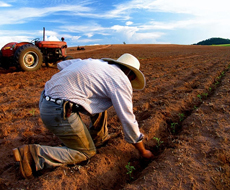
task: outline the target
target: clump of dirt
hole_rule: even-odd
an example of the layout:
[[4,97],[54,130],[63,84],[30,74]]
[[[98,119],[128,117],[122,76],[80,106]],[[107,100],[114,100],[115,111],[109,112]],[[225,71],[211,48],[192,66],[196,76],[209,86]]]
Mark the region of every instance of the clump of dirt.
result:
[[[39,116],[38,102],[46,81],[50,79],[52,75],[58,72],[57,68],[49,68],[43,67],[35,72],[18,72],[13,68],[7,70],[0,70],[0,163],[0,189],[7,189],[145,189],[230,189],[230,154],[229,150],[230,128],[230,89],[229,85],[230,71],[230,49],[225,47],[164,45],[130,45],[92,46],[87,52],[87,47],[82,51],[77,51],[77,47],[69,48],[68,53],[75,58],[97,58],[108,57],[116,59],[124,53],[131,53],[141,61],[141,69],[146,77],[147,85],[144,91],[134,91],[133,97],[134,111],[141,130],[145,135],[144,143],[154,153],[155,157],[152,161],[141,159],[134,147],[124,141],[119,120],[113,108],[109,109],[109,131],[120,133],[118,137],[110,140],[107,145],[98,149],[96,155],[88,161],[79,165],[58,167],[52,170],[42,171],[31,179],[23,179],[19,173],[19,168],[13,159],[12,149],[21,145],[33,143],[54,146],[60,146],[62,142],[45,128]],[[88,126],[89,122],[87,117],[83,116],[84,121]]]

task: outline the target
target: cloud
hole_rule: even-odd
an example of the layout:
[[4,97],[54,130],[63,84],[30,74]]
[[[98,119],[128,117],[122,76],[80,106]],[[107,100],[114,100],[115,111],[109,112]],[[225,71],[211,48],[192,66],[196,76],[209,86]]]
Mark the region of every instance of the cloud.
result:
[[26,36],[0,36],[0,49],[5,45],[10,42],[27,41],[31,41],[31,39],[30,39]]
[[60,41],[60,38],[59,40],[57,36],[46,36],[45,39],[47,41]]
[[0,1],[0,7],[11,7],[11,5],[7,3]]
[[77,39],[77,44],[85,44],[89,43],[93,44],[94,43],[99,42],[102,40],[100,39],[79,39],[78,41]]
[[207,16],[211,16],[211,18],[215,18],[219,16],[219,15],[214,14],[217,12],[224,12],[228,14],[229,16],[229,9],[227,8],[229,4],[227,0],[220,0],[216,1],[212,0],[195,0],[191,1],[175,0],[157,0],[152,3],[152,5],[158,9],[160,11],[178,13],[183,13],[190,14],[196,16],[202,16],[200,17]]
[[127,20],[126,25],[132,25],[134,23],[130,21],[128,21]]
[[[45,35],[50,36],[58,36],[58,33],[53,31],[47,30],[45,30]],[[43,35],[43,30],[40,30],[39,33],[41,35]]]
[[72,41],[76,41],[80,38],[82,37],[80,36],[72,36],[71,39]]
[[214,14],[217,12],[224,12],[230,14],[229,7],[229,1],[227,0],[217,0],[219,1],[213,0],[192,0],[194,1],[186,0],[146,0],[143,4],[143,0],[132,0],[122,5],[130,9],[140,9],[157,12],[177,13],[190,14],[196,16],[202,16],[209,15],[207,16],[214,15],[211,17],[217,17],[219,16]]
[[140,28],[136,27],[124,26],[118,25],[116,25],[110,28],[114,31],[113,35],[116,35],[121,41],[125,41],[124,40],[128,43],[156,43],[157,39],[164,35],[164,33],[162,32],[140,32]]
[[107,27],[103,27],[95,22],[89,22],[83,25],[64,25],[59,27],[59,31],[68,33],[79,34],[88,36],[90,38],[96,34],[104,35],[108,35],[110,30],[111,29]]
[[213,23],[213,21],[201,20],[193,19],[189,19],[191,20],[185,20],[173,21],[163,22],[155,21],[151,21],[145,24],[140,27],[140,30],[146,31],[153,30],[173,30],[183,28],[185,29],[186,28],[188,29],[192,27],[196,27],[203,26],[205,24],[209,24]]
[[25,7],[17,9],[6,10],[2,10],[0,16],[0,21],[1,19],[0,25],[9,24],[13,24],[24,23],[28,21],[28,19],[30,19],[38,17],[42,17],[55,13],[62,11],[75,12],[87,12],[91,10],[90,8],[84,6],[78,5],[59,5],[61,6],[42,8],[35,8]]

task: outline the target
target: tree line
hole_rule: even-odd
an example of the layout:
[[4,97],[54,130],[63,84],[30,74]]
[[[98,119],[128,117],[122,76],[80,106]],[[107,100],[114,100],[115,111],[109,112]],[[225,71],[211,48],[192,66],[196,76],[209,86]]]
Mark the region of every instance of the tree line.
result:
[[192,44],[195,45],[213,45],[226,44],[230,44],[230,39],[218,38],[209,38],[211,39],[207,39],[199,42],[196,44]]

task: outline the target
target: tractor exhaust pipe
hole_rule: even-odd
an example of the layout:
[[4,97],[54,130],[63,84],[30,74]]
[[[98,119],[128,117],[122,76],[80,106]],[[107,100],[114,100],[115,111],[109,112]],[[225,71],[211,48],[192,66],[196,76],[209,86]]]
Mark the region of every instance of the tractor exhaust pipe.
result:
[[45,41],[45,27],[43,27],[43,41]]

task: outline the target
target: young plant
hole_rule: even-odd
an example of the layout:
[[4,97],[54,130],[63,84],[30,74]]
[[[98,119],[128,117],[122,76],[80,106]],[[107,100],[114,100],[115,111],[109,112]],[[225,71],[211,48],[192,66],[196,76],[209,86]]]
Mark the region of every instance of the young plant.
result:
[[215,85],[215,87],[221,82],[217,81],[214,85]]
[[224,70],[222,73],[221,71],[221,73],[222,78],[225,74]]
[[177,124],[178,126],[178,123],[171,123],[171,128],[173,132],[174,133],[175,133],[176,127]]
[[185,116],[183,113],[179,113],[180,122],[181,121],[183,121]]
[[33,109],[28,112],[33,116],[35,115],[35,109]]
[[163,145],[164,141],[160,141],[160,138],[154,137],[153,138],[155,141],[156,139],[157,145],[156,144],[157,150],[161,145],[162,143]]
[[208,94],[209,93],[203,93],[201,94],[207,98]]
[[130,162],[128,162],[128,164],[124,167],[127,169],[127,173],[125,174],[128,174],[131,180],[132,178],[133,180],[132,173],[134,169],[135,171],[135,167],[130,165]]
[[202,100],[202,95],[198,94],[197,96],[200,100],[201,102]]

